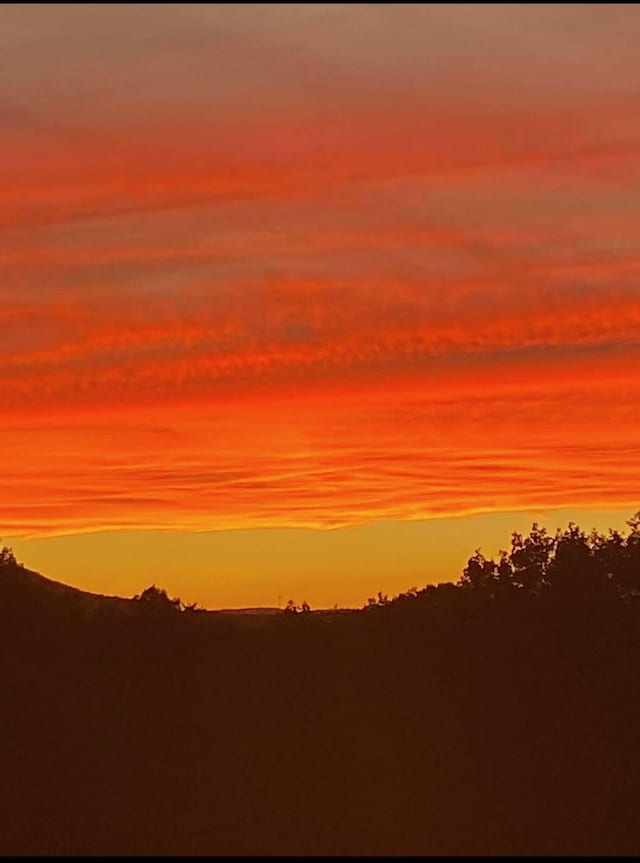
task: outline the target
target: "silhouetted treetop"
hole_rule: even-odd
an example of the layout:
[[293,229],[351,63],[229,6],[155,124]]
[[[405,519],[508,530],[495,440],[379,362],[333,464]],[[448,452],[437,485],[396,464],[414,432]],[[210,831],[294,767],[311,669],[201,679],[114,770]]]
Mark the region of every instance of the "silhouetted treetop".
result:
[[13,552],[11,548],[5,546],[0,549],[0,567],[14,568],[20,566],[17,561]]
[[626,599],[640,594],[640,512],[627,522],[631,530],[628,535],[611,528],[606,535],[594,529],[588,534],[572,521],[564,530],[558,529],[553,536],[534,522],[528,537],[518,533],[513,533],[510,552],[501,551],[499,561],[485,558],[479,548],[469,560],[460,579],[460,586],[494,594],[507,589],[516,589],[532,595],[548,589],[577,595],[609,586]]
[[160,588],[153,584],[147,588],[140,594],[133,597],[134,601],[138,602],[144,607],[151,610],[160,612],[167,611],[172,611],[193,610],[196,606],[185,606],[179,598],[170,598],[165,590]]

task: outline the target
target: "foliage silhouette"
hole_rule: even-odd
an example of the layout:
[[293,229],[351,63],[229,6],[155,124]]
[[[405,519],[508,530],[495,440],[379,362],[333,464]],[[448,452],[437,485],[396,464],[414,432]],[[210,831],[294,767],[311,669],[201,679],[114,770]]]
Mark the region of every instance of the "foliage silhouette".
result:
[[626,601],[640,595],[640,512],[627,522],[631,529],[628,535],[612,529],[605,535],[593,529],[588,535],[573,522],[552,536],[534,523],[528,536],[524,537],[518,533],[513,533],[510,553],[502,551],[498,562],[485,558],[480,549],[469,559],[460,580],[460,585],[494,595],[502,589],[517,589],[529,595],[535,595],[550,588],[567,594],[577,600],[587,592],[608,589]]
[[285,607],[284,612],[285,616],[294,616],[299,614],[308,615],[311,611],[311,607],[308,602],[304,601],[298,606],[293,599],[289,599]]
[[19,565],[16,560],[15,556],[12,550],[9,547],[5,546],[0,549],[0,567],[9,568],[15,568]]
[[178,598],[171,599],[165,590],[159,588],[154,584],[145,589],[140,595],[134,596],[134,600],[140,603],[145,607],[157,612],[170,611],[180,611],[183,606],[181,600]]

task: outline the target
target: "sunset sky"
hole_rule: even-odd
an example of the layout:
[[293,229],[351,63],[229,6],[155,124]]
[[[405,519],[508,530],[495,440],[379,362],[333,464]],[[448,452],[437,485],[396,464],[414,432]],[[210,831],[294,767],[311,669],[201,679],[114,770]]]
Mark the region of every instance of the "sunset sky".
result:
[[640,10],[634,5],[112,5],[2,5],[0,14],[0,535],[32,569],[87,590],[132,596],[153,581],[207,607],[274,605],[292,596],[316,606],[361,605],[378,588],[390,593],[457,576],[476,545],[493,554],[536,518],[552,529],[574,517],[585,527],[619,527],[640,505]]

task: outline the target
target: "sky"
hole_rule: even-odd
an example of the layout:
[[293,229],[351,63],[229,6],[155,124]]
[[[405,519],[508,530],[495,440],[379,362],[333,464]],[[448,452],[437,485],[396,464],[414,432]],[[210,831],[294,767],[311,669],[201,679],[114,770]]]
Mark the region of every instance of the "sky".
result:
[[456,578],[478,544],[493,554],[535,519],[555,528],[571,518],[588,527],[620,527],[640,506],[640,10],[634,5],[493,4],[2,5],[0,15],[0,535],[29,566],[82,589],[132,596],[153,581],[208,608],[274,604],[291,596],[317,606],[362,605],[370,594]]

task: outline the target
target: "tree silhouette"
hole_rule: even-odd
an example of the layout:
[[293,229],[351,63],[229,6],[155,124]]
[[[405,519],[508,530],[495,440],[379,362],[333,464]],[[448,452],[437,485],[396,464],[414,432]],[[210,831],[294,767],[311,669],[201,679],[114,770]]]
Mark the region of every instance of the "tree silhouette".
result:
[[469,559],[463,571],[461,579],[461,584],[477,590],[487,590],[491,588],[493,584],[497,579],[497,567],[493,559],[486,559],[480,549],[476,549],[473,556]]
[[625,565],[623,571],[623,575],[624,589],[629,595],[636,596],[640,595],[640,509],[627,523],[631,530],[626,543]]
[[575,523],[571,522],[564,531],[558,531],[555,538],[555,545],[553,559],[548,562],[546,573],[547,582],[553,588],[574,594],[594,587],[598,579],[598,570],[593,552],[593,545],[596,535],[595,531],[589,538]]
[[284,610],[285,615],[290,616],[301,614],[308,614],[311,612],[311,608],[308,602],[303,601],[301,605],[297,605],[293,599],[289,599],[286,606]]
[[13,568],[19,566],[19,565],[11,548],[5,546],[0,549],[0,566],[9,568],[9,567]]
[[527,536],[517,533],[512,534],[511,552],[501,551],[498,563],[485,557],[479,548],[468,561],[459,582],[460,586],[495,596],[515,588],[528,595],[536,595],[550,588],[567,600],[573,597],[576,601],[589,594],[615,591],[622,598],[629,599],[640,594],[640,512],[627,522],[631,529],[628,536],[617,530],[610,529],[606,535],[594,529],[588,534],[572,521],[564,530],[558,529],[553,537],[535,522]]
[[141,594],[134,596],[134,600],[141,604],[141,606],[153,612],[157,612],[162,613],[182,610],[183,604],[179,598],[170,598],[165,590],[159,588],[154,584],[144,590]]
[[547,582],[547,575],[549,564],[555,548],[555,539],[549,535],[545,528],[533,523],[530,533],[525,537],[515,531],[512,535],[511,550],[509,558],[513,571],[513,581],[515,585],[531,593],[537,592],[544,587]]

